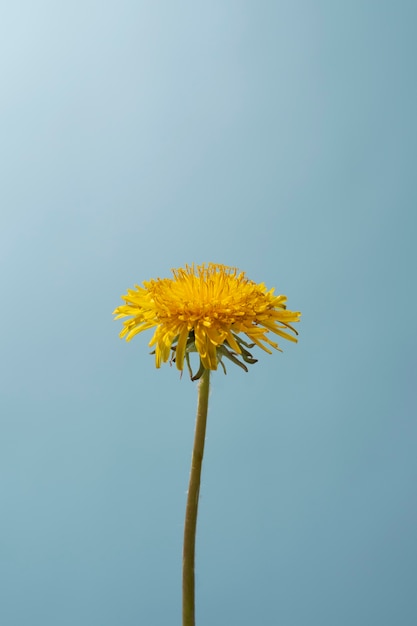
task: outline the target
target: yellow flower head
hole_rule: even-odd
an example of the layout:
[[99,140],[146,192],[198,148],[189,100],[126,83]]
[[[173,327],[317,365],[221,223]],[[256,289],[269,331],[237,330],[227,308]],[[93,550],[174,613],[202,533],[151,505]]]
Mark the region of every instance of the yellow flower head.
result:
[[[137,334],[147,329],[155,327],[155,332],[148,346],[155,346],[156,367],[160,368],[161,362],[167,362],[171,353],[178,369],[182,371],[185,358],[189,367],[189,352],[198,352],[200,359],[200,368],[194,379],[199,378],[204,369],[216,370],[219,362],[224,367],[221,357],[227,357],[247,371],[247,367],[239,360],[238,356],[248,363],[257,362],[247,350],[255,345],[270,353],[269,346],[279,350],[278,344],[269,338],[268,333],[273,333],[288,340],[297,341],[288,331],[296,332],[289,323],[299,321],[300,313],[286,310],[286,296],[274,294],[274,289],[268,290],[263,283],[256,284],[235,268],[212,263],[172,270],[173,278],[160,278],[143,283],[143,287],[137,285],[121,298],[126,302],[114,311],[116,319],[125,318],[120,336],[128,341]],[[248,338],[249,344],[241,338],[242,333]]]

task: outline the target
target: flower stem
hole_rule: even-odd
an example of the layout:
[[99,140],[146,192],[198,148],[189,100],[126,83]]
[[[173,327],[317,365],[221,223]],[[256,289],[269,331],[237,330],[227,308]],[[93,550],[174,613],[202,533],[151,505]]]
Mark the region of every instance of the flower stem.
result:
[[183,554],[183,626],[195,626],[195,546],[196,530],[201,472],[204,450],[208,405],[210,370],[205,370],[199,381],[197,414],[194,443],[185,518]]

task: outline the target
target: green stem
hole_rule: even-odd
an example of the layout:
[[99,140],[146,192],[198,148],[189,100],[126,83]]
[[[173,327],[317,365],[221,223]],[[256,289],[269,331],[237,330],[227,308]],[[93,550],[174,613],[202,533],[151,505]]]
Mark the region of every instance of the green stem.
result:
[[208,405],[210,370],[204,370],[199,382],[198,395],[198,402],[194,443],[185,518],[183,554],[183,626],[195,626],[195,544],[200,481],[204,449]]

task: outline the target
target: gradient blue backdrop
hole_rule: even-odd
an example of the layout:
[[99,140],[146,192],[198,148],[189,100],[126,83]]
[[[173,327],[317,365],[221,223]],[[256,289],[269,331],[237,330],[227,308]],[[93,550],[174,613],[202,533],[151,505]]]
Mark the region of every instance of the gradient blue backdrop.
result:
[[413,626],[417,623],[415,234],[416,230],[416,3],[409,1],[177,1],[61,2],[24,0],[2,5],[0,24],[1,109],[1,224],[0,623],[5,626],[163,626],[180,623],[182,528],[194,425],[196,386],[168,365],[157,371],[147,345],[151,333],[125,345],[111,314],[128,287],[188,263],[215,262],[236,266],[288,296],[290,308],[303,311],[299,345],[283,344],[284,354],[261,355],[249,374],[231,366],[226,377],[220,371],[213,376],[197,544],[197,626]]

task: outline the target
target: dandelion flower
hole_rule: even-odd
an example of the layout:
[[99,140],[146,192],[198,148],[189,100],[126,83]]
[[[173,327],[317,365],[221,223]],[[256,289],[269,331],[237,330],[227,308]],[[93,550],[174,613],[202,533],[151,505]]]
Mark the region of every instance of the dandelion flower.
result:
[[244,273],[233,267],[210,263],[196,266],[192,265],[172,270],[173,278],[160,278],[143,282],[143,286],[137,285],[121,298],[126,302],[115,310],[116,319],[125,318],[120,336],[128,341],[141,332],[154,327],[154,334],[148,346],[154,347],[156,368],[171,358],[182,372],[185,359],[189,367],[189,352],[197,352],[200,358],[200,369],[193,379],[200,378],[204,370],[216,370],[219,363],[225,368],[221,358],[226,357],[247,371],[246,363],[257,362],[248,350],[256,345],[271,354],[271,348],[280,350],[278,344],[270,338],[270,333],[291,341],[296,341],[296,332],[291,323],[300,321],[300,313],[286,310],[286,296],[274,294],[274,289],[268,290],[263,283],[256,283],[248,279]]
[[[286,296],[274,294],[274,289],[268,290],[262,282],[258,284],[248,279],[244,273],[232,267],[211,263],[172,270],[173,278],[160,278],[137,285],[122,297],[125,303],[114,310],[115,319],[125,318],[120,336],[128,341],[139,333],[148,329],[155,329],[149,345],[154,348],[156,367],[171,359],[181,372],[186,363],[193,381],[199,379],[196,423],[184,527],[182,593],[182,604],[183,626],[195,626],[195,547],[198,507],[208,408],[208,403],[211,371],[217,369],[219,362],[225,371],[223,356],[247,371],[247,365],[256,362],[249,350],[256,346],[271,354],[271,348],[280,350],[277,342],[271,339],[271,334],[295,342],[297,333],[291,324],[300,320],[300,313],[286,310]],[[193,351],[198,354],[200,362],[198,372],[193,376],[190,364],[190,355]]]

